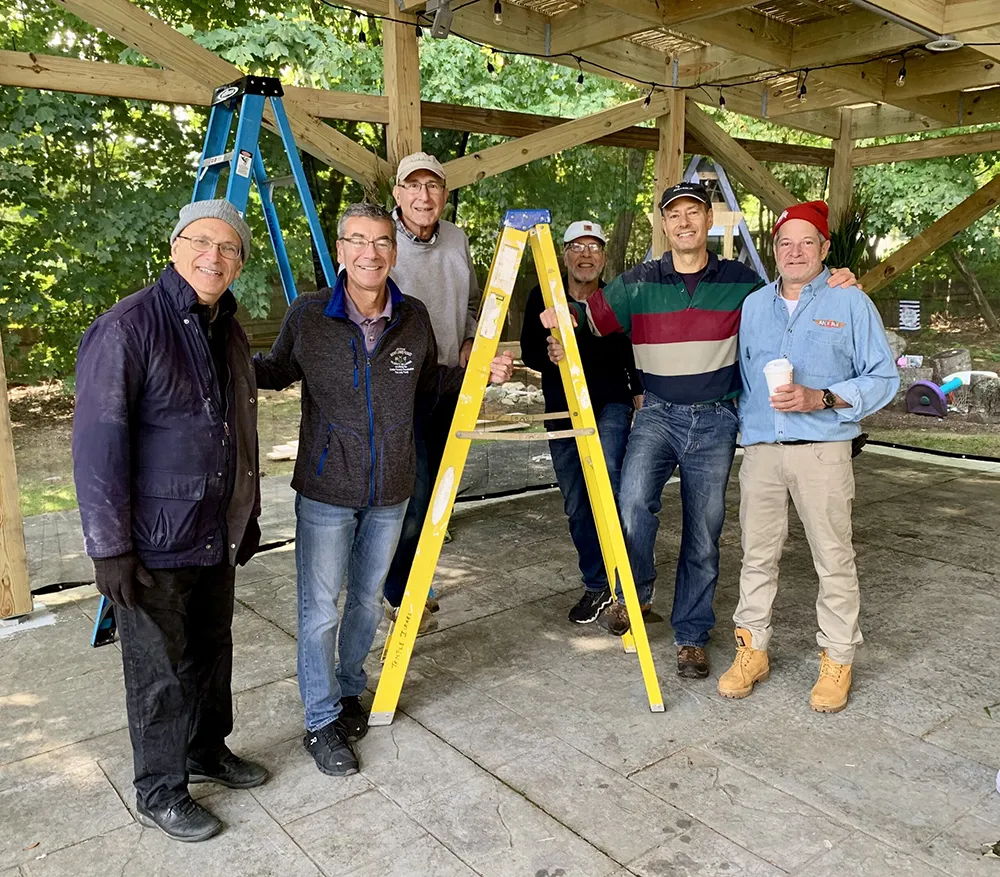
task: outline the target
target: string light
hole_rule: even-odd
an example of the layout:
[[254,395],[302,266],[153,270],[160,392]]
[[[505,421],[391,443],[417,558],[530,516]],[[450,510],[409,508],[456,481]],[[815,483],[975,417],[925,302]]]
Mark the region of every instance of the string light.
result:
[[487,60],[487,70],[489,74],[494,74],[496,69],[491,60]]
[[906,80],[905,52],[900,54],[901,66],[896,81],[897,88],[905,86]]
[[719,93],[719,106],[722,110],[726,108],[726,103],[722,88],[720,86]]
[[[654,88],[665,88],[675,90],[716,87],[720,88],[720,106],[724,106],[723,88],[751,85],[757,85],[796,74],[800,76],[798,87],[798,101],[805,102],[808,93],[806,82],[809,72],[864,66],[873,62],[897,57],[901,54],[898,50],[870,58],[820,65],[814,68],[800,68],[784,70],[764,76],[721,84],[712,82],[694,83],[682,85],[639,79],[627,73],[591,60],[586,60],[593,68],[651,89],[644,99],[644,105],[649,106]],[[489,47],[494,53],[502,56],[525,57],[551,61],[555,57],[572,58],[579,65],[584,59],[575,53],[567,52],[548,55],[512,50],[499,50]],[[356,19],[361,15],[357,10],[329,0],[320,0],[326,7],[348,12]],[[406,24],[414,23],[391,16],[369,13],[369,19]],[[451,34],[465,41],[482,48],[486,47],[483,43],[460,34]],[[502,16],[502,5],[500,0],[494,0],[494,20]],[[991,46],[1000,46],[999,42],[967,43],[966,47]],[[905,57],[904,64],[896,81],[899,86],[905,85]],[[424,35],[418,22],[415,26],[417,38]],[[466,5],[471,5],[478,0],[466,0],[456,11]],[[582,68],[577,78],[577,84],[582,84],[583,75]],[[780,88],[773,93],[777,99],[784,91]],[[416,14],[426,17],[426,12]],[[365,41],[359,33],[359,41]]]
[[503,21],[502,16],[502,7],[501,0],[495,0],[493,8],[493,21],[495,25],[502,25]]
[[423,37],[423,31],[420,25],[416,23],[415,32],[416,36],[418,39]]

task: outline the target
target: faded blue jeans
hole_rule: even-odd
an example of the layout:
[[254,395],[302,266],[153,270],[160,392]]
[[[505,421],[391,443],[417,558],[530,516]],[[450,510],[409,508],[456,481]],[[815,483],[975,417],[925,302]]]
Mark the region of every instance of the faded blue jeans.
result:
[[619,506],[626,545],[640,603],[650,603],[655,583],[654,547],[663,488],[678,466],[681,474],[682,535],[671,619],[676,645],[705,646],[715,622],[712,604],[719,573],[719,541],[725,517],[725,495],[735,451],[738,426],[736,407],[731,401],[692,406],[669,403],[647,392],[632,429],[623,466]]
[[[549,445],[553,466],[563,499],[571,536],[579,557],[579,566],[586,590],[599,592],[608,586],[607,575],[578,450],[574,438],[550,440]],[[618,498],[622,464],[628,439],[632,413],[632,407],[621,403],[607,403],[596,420],[598,432],[614,496]]]
[[[333,722],[341,714],[340,697],[361,695],[368,680],[363,666],[382,615],[383,586],[399,537],[408,500],[392,506],[355,509],[318,502],[296,494],[296,555],[298,602],[298,682],[305,709],[306,728],[313,732]],[[336,605],[344,583],[347,589],[342,619]]]

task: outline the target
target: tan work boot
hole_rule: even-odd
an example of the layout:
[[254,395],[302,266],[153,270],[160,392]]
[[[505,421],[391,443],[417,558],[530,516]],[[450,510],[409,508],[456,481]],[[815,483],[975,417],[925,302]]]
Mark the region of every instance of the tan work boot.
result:
[[813,710],[826,713],[835,713],[844,709],[848,702],[852,672],[850,664],[839,664],[828,657],[825,651],[820,653],[821,659],[820,671],[818,680],[811,692],[810,705]]
[[718,691],[721,696],[732,698],[744,698],[752,693],[755,683],[769,678],[769,661],[767,651],[752,648],[752,635],[750,631],[742,628],[736,628],[734,633],[737,645],[737,652],[731,667],[719,678]]

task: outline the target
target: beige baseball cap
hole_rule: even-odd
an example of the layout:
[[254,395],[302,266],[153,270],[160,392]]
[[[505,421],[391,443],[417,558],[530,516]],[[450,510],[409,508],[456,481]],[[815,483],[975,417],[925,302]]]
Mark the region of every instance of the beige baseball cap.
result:
[[594,237],[606,244],[607,240],[606,236],[602,228],[598,223],[589,221],[577,221],[570,224],[567,228],[564,234],[564,243],[569,243],[581,237],[588,236]]
[[424,152],[417,152],[404,157],[399,163],[396,174],[396,184],[402,183],[412,172],[419,170],[428,170],[445,182],[446,178],[443,167],[435,156]]

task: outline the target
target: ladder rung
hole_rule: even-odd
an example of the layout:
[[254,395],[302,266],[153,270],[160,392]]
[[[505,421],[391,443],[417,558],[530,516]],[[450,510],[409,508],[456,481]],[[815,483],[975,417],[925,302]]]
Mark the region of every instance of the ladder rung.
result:
[[296,185],[295,177],[290,174],[279,177],[271,178],[265,180],[265,185],[272,188],[277,187],[287,187]]
[[538,414],[506,414],[497,416],[494,420],[504,422],[533,422],[551,420],[569,419],[571,415],[569,411]]
[[228,163],[233,158],[234,152],[230,150],[230,152],[204,159],[199,166],[205,168],[219,164]]
[[481,439],[493,441],[533,441],[595,435],[596,430],[592,428],[583,428],[530,433],[491,432],[485,430],[463,431],[455,431],[455,437],[461,439]]

